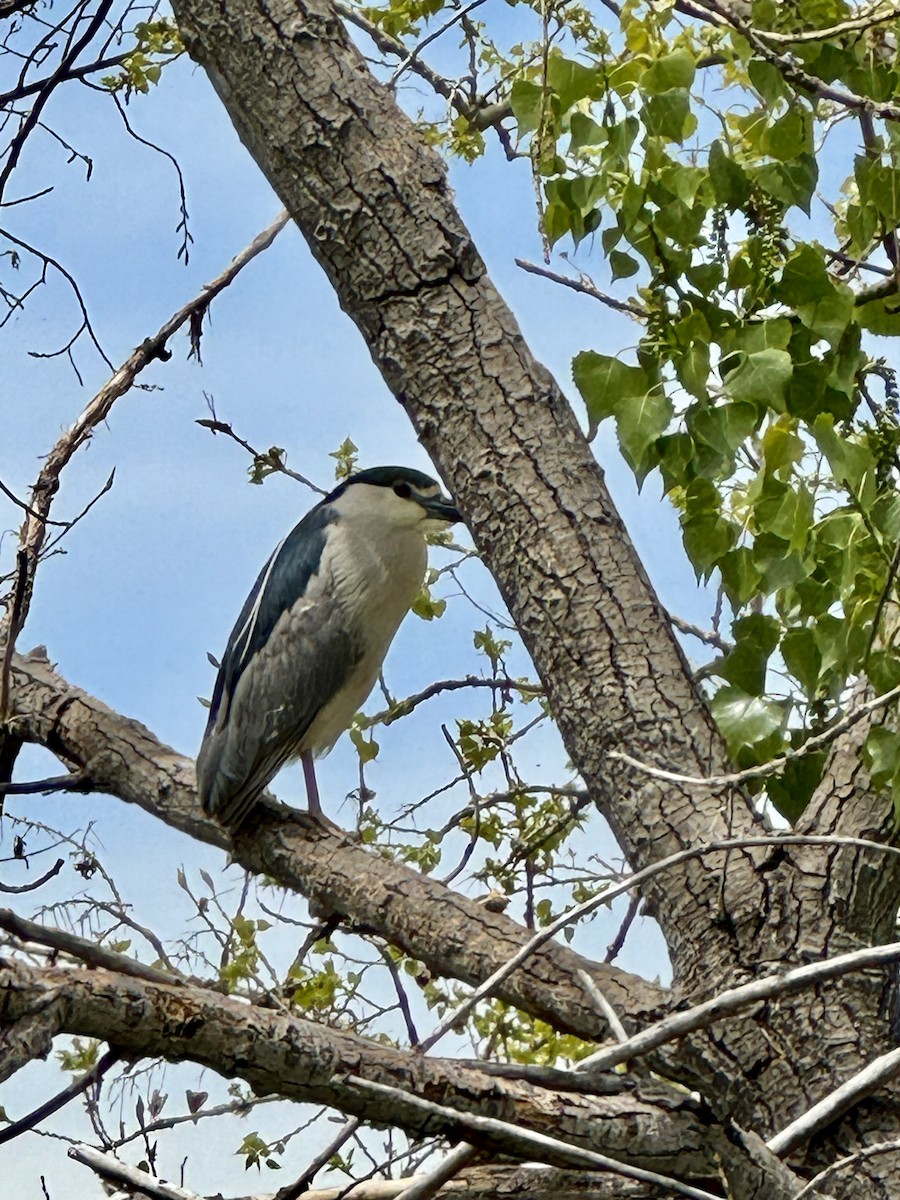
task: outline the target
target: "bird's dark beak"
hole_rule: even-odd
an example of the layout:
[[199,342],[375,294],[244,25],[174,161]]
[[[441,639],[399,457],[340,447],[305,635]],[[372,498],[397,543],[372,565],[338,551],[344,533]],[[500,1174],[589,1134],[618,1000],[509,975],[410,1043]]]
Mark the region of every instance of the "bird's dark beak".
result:
[[418,496],[418,501],[425,510],[429,518],[447,523],[456,523],[462,520],[462,515],[449,497],[439,495],[432,497]]

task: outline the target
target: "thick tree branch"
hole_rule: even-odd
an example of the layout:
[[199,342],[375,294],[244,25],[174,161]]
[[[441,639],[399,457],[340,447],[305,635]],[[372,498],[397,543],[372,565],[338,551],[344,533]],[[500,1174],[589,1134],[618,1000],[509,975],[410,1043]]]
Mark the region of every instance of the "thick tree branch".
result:
[[[491,282],[453,203],[443,166],[368,69],[326,0],[250,0],[224,8],[210,0],[176,0],[175,12],[189,51],[204,66],[247,147],[292,214],[382,372],[457,497],[537,667],[570,756],[610,822],[626,856],[637,868],[694,842],[750,831],[750,814],[645,778],[606,754],[619,747],[643,761],[665,761],[687,774],[719,773],[726,766],[723,746],[667,619],[609,497],[600,470],[558,385],[530,355],[514,319]],[[751,862],[738,856],[727,863],[728,931],[718,920],[723,890],[707,872],[689,864],[651,892],[680,977],[705,976],[717,962],[733,961],[735,933],[755,929],[746,952],[757,949],[755,928],[763,897]]]
[[[489,1152],[534,1157],[515,1136],[517,1126],[642,1167],[689,1178],[714,1176],[710,1130],[687,1094],[658,1088],[656,1102],[631,1094],[626,1078],[617,1079],[618,1092],[599,1096],[555,1092],[525,1083],[500,1080],[474,1065],[424,1057],[271,1009],[262,1009],[189,984],[167,985],[98,968],[34,967],[21,962],[0,960],[0,1021],[15,1023],[58,1002],[64,1032],[104,1039],[133,1055],[199,1063],[226,1077],[241,1077],[259,1094],[275,1093],[289,1099],[328,1105],[365,1119],[402,1128],[415,1137],[435,1136],[468,1140]],[[473,1128],[470,1115],[496,1116],[513,1127],[510,1133]],[[446,1110],[440,1114],[422,1114],[417,1099],[437,1101]],[[383,1084],[398,1090],[399,1095],[372,1097],[371,1084]],[[573,1165],[570,1156],[546,1153],[551,1165]]]
[[[44,746],[76,769],[86,771],[98,791],[111,793],[199,839],[230,850],[237,861],[250,870],[265,874],[361,927],[375,931],[438,974],[454,976],[476,985],[504,964],[533,936],[513,921],[400,864],[391,863],[333,829],[313,828],[292,810],[261,803],[257,818],[231,847],[221,828],[203,816],[196,797],[193,762],[160,743],[146,728],[111,711],[99,701],[67,683],[39,654],[13,659],[11,696],[17,733]],[[561,946],[550,944],[531,956],[494,994],[558,1027],[592,1039],[603,1036],[603,1022],[576,973],[586,969],[627,1022],[636,1021],[666,1003],[666,991],[612,966],[591,962]]]

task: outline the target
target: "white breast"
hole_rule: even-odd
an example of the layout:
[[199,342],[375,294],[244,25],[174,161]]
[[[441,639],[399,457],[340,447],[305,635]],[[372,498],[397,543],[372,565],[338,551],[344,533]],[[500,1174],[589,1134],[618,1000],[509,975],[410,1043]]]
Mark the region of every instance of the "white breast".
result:
[[303,739],[303,749],[325,754],[350,723],[371,692],[390,644],[421,586],[427,563],[425,539],[417,529],[388,527],[376,520],[368,521],[357,518],[351,523],[337,523],[329,537],[320,575],[327,583],[330,599],[342,609],[346,626],[366,648],[363,657],[338,693],[318,714]]

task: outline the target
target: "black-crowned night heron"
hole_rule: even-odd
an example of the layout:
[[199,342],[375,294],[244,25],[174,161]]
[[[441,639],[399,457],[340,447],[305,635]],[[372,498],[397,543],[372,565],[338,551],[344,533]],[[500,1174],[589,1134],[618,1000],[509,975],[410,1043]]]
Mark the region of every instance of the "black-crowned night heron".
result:
[[299,757],[303,765],[310,814],[321,819],[313,759],[331,748],[369,695],[393,637],[421,587],[427,563],[425,534],[461,519],[458,511],[431,477],[409,468],[389,466],[369,469],[350,477],[315,506],[277,547],[260,574],[231,633],[217,677],[206,730],[197,762],[198,790],[206,813],[235,828],[245,820],[263,789],[286,762]]

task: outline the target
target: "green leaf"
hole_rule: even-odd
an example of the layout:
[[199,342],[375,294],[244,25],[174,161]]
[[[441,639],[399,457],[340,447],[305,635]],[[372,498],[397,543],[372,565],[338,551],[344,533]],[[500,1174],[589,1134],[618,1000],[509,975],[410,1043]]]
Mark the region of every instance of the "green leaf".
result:
[[753,432],[758,419],[757,409],[751,404],[741,402],[710,406],[696,406],[691,410],[688,426],[696,442],[702,442],[716,451],[720,461],[732,461],[735,452]]
[[538,85],[523,79],[516,79],[512,86],[509,99],[510,106],[518,124],[518,129],[520,136],[536,130],[540,123],[543,101],[543,89]]
[[767,741],[783,730],[785,718],[785,707],[783,703],[748,694],[741,689],[733,686],[725,686],[711,700],[712,714],[733,755],[737,755],[742,748],[756,746]]
[[619,279],[628,278],[636,274],[639,268],[638,262],[629,254],[616,250],[612,250],[609,255],[609,260],[611,268],[611,277],[613,282]]
[[573,379],[587,407],[589,423],[588,437],[592,439],[601,421],[616,414],[620,407],[634,399],[644,397],[650,386],[650,380],[643,368],[622,363],[619,359],[592,351],[585,351],[578,354],[573,361]]
[[821,655],[812,629],[805,627],[797,627],[786,632],[781,644],[781,654],[788,669],[799,681],[809,699],[813,699],[817,693],[822,663]]
[[690,94],[683,88],[673,88],[659,94],[647,95],[640,117],[649,135],[673,142],[681,142],[695,131],[697,122],[691,111]]
[[641,91],[649,95],[660,95],[668,93],[672,89],[687,89],[693,84],[696,67],[695,57],[686,49],[682,48],[658,57],[644,72],[640,78]]
[[787,417],[781,417],[766,429],[762,439],[763,453],[766,472],[776,472],[791,467],[800,462],[804,451],[804,442],[794,431],[797,422]]
[[846,486],[859,502],[868,505],[875,501],[875,460],[868,447],[839,435],[834,428],[834,418],[829,414],[821,414],[812,425],[811,432],[819,448],[826,456],[836,483]]
[[796,821],[805,810],[816,788],[821,781],[823,769],[828,756],[825,751],[810,753],[789,761],[785,766],[780,776],[769,777],[766,783],[767,795],[782,816],[792,823]]
[[559,96],[560,113],[565,113],[578,101],[590,95],[599,82],[600,76],[597,69],[587,67],[576,61],[567,59],[558,53],[550,53],[547,65],[547,85]]
[[794,104],[766,130],[761,139],[760,148],[763,153],[788,163],[804,153],[809,155],[813,149],[812,138],[812,122],[809,110],[800,104]]
[[586,114],[577,111],[572,113],[570,121],[570,130],[571,138],[569,148],[570,154],[576,154],[587,146],[596,146],[608,140],[606,130]]
[[673,405],[659,385],[641,397],[631,397],[621,403],[617,413],[617,432],[622,451],[641,483],[649,471],[659,459],[649,455],[650,449],[667,427],[673,415]]
[[788,162],[776,162],[759,167],[748,168],[748,176],[767,193],[783,203],[787,207],[796,206],[809,216],[810,204],[818,179],[818,164],[814,155],[805,153]]
[[891,782],[900,765],[900,734],[883,725],[876,725],[869,732],[864,749],[865,759],[874,787],[883,787]]
[[741,207],[748,197],[750,185],[744,170],[725,150],[720,140],[716,140],[711,144],[708,161],[710,180],[717,203],[733,211]]
[[351,726],[348,732],[352,743],[357,751],[360,761],[364,764],[373,761],[379,753],[380,747],[373,737],[366,738],[362,730],[357,726]]
[[757,613],[753,613],[734,622],[732,631],[735,642],[734,648],[715,664],[715,673],[753,697],[761,695],[765,689],[769,657],[778,645],[781,633],[781,623],[773,617]]
[[726,595],[734,610],[739,610],[750,600],[759,594],[762,576],[754,561],[752,551],[747,547],[738,547],[726,553],[719,561],[718,565]]
[[[723,381],[729,393],[735,401],[743,401],[779,410],[783,408],[785,388],[793,372],[793,362],[788,351],[773,349],[764,349],[746,355],[740,360],[738,365],[727,372]],[[731,357],[726,362],[731,363]]]

